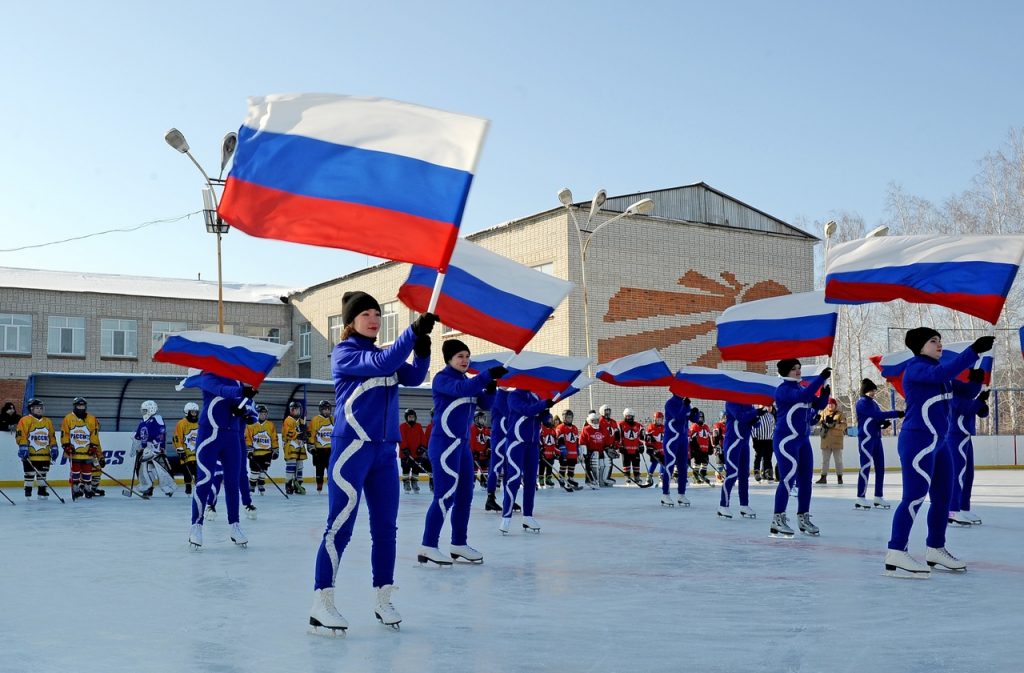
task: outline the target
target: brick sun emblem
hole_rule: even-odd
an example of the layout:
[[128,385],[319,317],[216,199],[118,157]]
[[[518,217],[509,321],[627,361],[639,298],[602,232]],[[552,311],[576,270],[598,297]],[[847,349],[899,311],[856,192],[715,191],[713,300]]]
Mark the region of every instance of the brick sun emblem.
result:
[[[641,330],[625,335],[605,338],[598,340],[598,363],[605,363],[620,357],[652,348],[662,349],[703,336],[710,336],[716,331],[715,316],[730,307],[737,304],[791,293],[787,287],[773,280],[764,280],[749,284],[741,283],[732,272],[721,272],[719,281],[691,269],[682,275],[675,283],[686,289],[679,291],[656,290],[632,287],[622,287],[610,298],[607,312],[603,317],[604,323],[621,324],[639,320],[633,328]],[[714,368],[722,360],[718,349],[713,344],[697,356],[692,365]],[[644,329],[645,323],[662,316],[678,316],[679,325]],[[759,371],[764,368],[756,362],[748,365],[750,371]]]

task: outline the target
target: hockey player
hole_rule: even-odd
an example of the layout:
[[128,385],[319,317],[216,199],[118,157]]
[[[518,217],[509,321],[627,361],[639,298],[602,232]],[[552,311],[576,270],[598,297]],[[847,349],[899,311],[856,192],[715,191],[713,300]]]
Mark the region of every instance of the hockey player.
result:
[[[97,494],[96,489],[99,483],[99,469],[97,465],[98,458],[103,457],[99,434],[100,430],[99,420],[87,411],[87,401],[81,397],[76,397],[72,402],[72,411],[65,416],[61,424],[61,446],[71,465],[70,478],[73,500],[82,497],[91,498]],[[94,470],[96,474],[95,483],[93,476]]]
[[[691,504],[685,494],[687,485],[688,447],[689,443],[688,432],[690,424],[697,421],[700,413],[698,409],[691,408],[691,399],[674,395],[666,403],[664,412],[666,421],[664,436],[664,448],[665,460],[662,475],[662,489],[661,504],[672,508],[676,503],[687,508]],[[674,471],[678,473],[677,484],[677,499],[675,504],[670,494],[671,479]]]
[[307,456],[306,447],[310,437],[304,413],[303,405],[299,402],[293,400],[288,407],[288,414],[282,424],[281,441],[284,451],[284,457],[286,464],[286,493],[304,495],[305,491],[303,480],[303,463]]
[[[886,574],[915,577],[929,577],[931,567],[937,566],[952,571],[964,571],[967,565],[945,550],[945,540],[953,475],[951,452],[945,440],[950,414],[950,401],[955,377],[970,366],[979,355],[992,349],[995,338],[991,336],[981,337],[956,357],[946,363],[941,363],[942,346],[941,335],[932,328],[921,327],[908,330],[904,343],[916,355],[905,367],[903,378],[906,406],[906,416],[898,440],[903,486],[902,500],[894,510],[892,530],[885,559]],[[926,496],[930,499],[925,566],[912,558],[907,551],[910,532],[915,518]]]
[[562,415],[562,422],[555,429],[557,445],[559,450],[559,458],[560,476],[574,491],[580,488],[579,484],[575,479],[575,470],[579,456],[580,431],[574,424],[574,413],[570,410],[566,410]]
[[597,413],[591,412],[587,417],[587,422],[580,433],[579,438],[579,448],[586,452],[583,456],[584,460],[586,480],[593,490],[603,486],[614,486],[614,481],[604,477],[605,463],[605,453],[612,445],[612,439],[605,429],[607,425],[602,423]]
[[689,426],[689,441],[690,455],[693,462],[693,477],[695,482],[712,485],[707,476],[707,471],[712,449],[712,437],[710,427],[706,424],[703,412],[698,412],[698,420]]
[[886,412],[881,410],[874,398],[877,392],[877,385],[870,379],[863,379],[860,388],[860,397],[855,407],[858,433],[858,449],[860,461],[855,509],[871,509],[873,504],[866,499],[867,482],[873,469],[875,473],[874,496],[873,506],[882,509],[889,509],[890,505],[882,496],[885,465],[881,431],[891,425],[891,419],[904,417],[904,412],[899,410]]
[[813,471],[813,452],[809,440],[810,426],[808,418],[826,406],[829,394],[827,390],[822,391],[831,375],[831,368],[827,367],[806,386],[802,385],[801,364],[797,359],[784,359],[777,363],[778,374],[785,379],[777,388],[775,394],[775,403],[778,410],[777,423],[774,435],[774,452],[780,475],[779,484],[776,491],[773,521],[770,527],[770,535],[778,537],[792,537],[795,533],[788,525],[786,511],[792,488],[795,484],[798,489],[798,504],[797,514],[800,531],[816,537],[821,531],[811,522],[809,513]]
[[172,496],[176,487],[166,456],[166,428],[155,401],[147,400],[141,404],[142,419],[138,425],[134,435],[133,450],[142,497],[147,498],[153,495],[155,481],[159,481],[161,489],[168,497]]
[[647,427],[645,431],[645,440],[646,450],[649,460],[648,482],[653,485],[655,470],[659,465],[664,472],[664,411],[658,410],[653,415],[653,420]]
[[[328,516],[324,536],[317,553],[313,603],[308,623],[315,629],[323,628],[335,634],[348,628],[348,623],[335,606],[334,588],[340,562],[352,534],[360,500],[364,497],[368,508],[372,549],[370,557],[376,597],[375,615],[382,624],[397,628],[402,618],[391,602],[394,580],[399,483],[395,456],[399,434],[398,385],[417,386],[424,381],[429,365],[431,346],[430,334],[437,319],[433,314],[423,313],[388,346],[382,349],[374,345],[381,323],[380,306],[374,298],[363,292],[345,292],[342,310],[344,328],[341,341],[334,347],[331,359],[337,406],[346,410],[336,418],[328,471]],[[414,353],[412,364],[405,362]]]
[[738,480],[739,486],[738,490],[740,505],[740,515],[744,518],[756,518],[756,514],[749,506],[749,486],[751,435],[752,429],[760,414],[767,413],[757,411],[752,405],[727,402],[725,408],[724,452],[726,467],[726,475],[720,496],[719,517],[731,519],[730,503],[732,489]]
[[970,512],[970,503],[974,477],[974,455],[972,437],[976,432],[976,417],[988,417],[989,409],[987,403],[989,396],[989,390],[978,393],[984,378],[985,372],[979,368],[969,371],[969,381],[974,385],[966,385],[959,381],[954,381],[954,394],[950,404],[952,413],[946,439],[951,452],[953,470],[953,479],[950,504],[949,523],[965,526],[982,524],[981,519]]
[[485,413],[479,410],[475,413],[473,425],[470,430],[470,446],[476,471],[475,473],[481,487],[486,489],[486,483],[490,449],[490,431],[485,422]]
[[611,476],[611,460],[617,457],[621,446],[621,438],[618,424],[612,416],[612,410],[610,406],[606,404],[599,407],[601,428],[604,432],[610,443],[607,448],[608,459],[606,468],[608,473],[602,473],[602,483],[607,482],[611,482],[607,485],[614,485],[615,481]]
[[33,398],[28,401],[29,414],[19,419],[15,429],[15,439],[18,446],[18,456],[22,461],[24,480],[25,498],[31,498],[33,484],[37,489],[37,499],[46,500],[49,494],[45,482],[50,466],[58,457],[56,434],[52,422],[43,416],[45,408],[41,399]]
[[246,426],[244,436],[244,440],[249,464],[248,489],[250,493],[257,492],[261,495],[266,495],[266,481],[265,477],[273,461],[279,457],[279,447],[276,426],[269,418],[269,410],[264,404],[258,404],[256,410],[258,415],[256,421]]
[[623,471],[628,485],[630,477],[633,484],[640,484],[640,470],[641,454],[645,438],[642,424],[635,420],[634,411],[630,408],[625,408],[623,412],[623,420],[618,423],[618,433]]
[[193,493],[193,483],[196,478],[196,467],[195,450],[199,424],[198,422],[199,406],[196,402],[188,402],[184,407],[185,416],[177,422],[172,439],[172,445],[176,452],[182,469],[186,496]]
[[334,420],[331,401],[321,400],[318,405],[318,415],[311,420],[309,426],[312,460],[316,475],[316,492],[323,492],[324,474],[330,454],[330,437],[333,432]]
[[555,485],[552,477],[554,467],[553,463],[559,457],[559,450],[557,444],[556,424],[561,422],[559,418],[550,416],[542,422],[540,430],[540,457],[538,483],[539,488],[550,488]]
[[405,421],[400,427],[399,454],[402,470],[402,482],[406,493],[414,492],[418,494],[420,490],[419,481],[419,475],[421,471],[416,456],[420,453],[421,449],[426,447],[426,437],[422,425],[418,423],[415,409],[406,409],[404,417]]
[[723,411],[721,418],[712,425],[711,436],[712,453],[713,459],[719,467],[715,468],[716,474],[716,482],[720,485],[723,483],[725,475],[725,453],[726,413]]
[[515,500],[521,485],[523,494],[522,513],[524,530],[536,533],[540,531],[540,527],[533,515],[539,459],[539,426],[549,415],[548,411],[555,402],[541,399],[537,394],[526,390],[518,389],[509,393],[507,424],[509,431],[506,450],[506,472],[501,523],[498,530],[503,534],[509,533]]
[[[488,407],[496,389],[495,381],[508,371],[500,365],[471,378],[466,375],[470,362],[470,349],[459,339],[447,339],[441,347],[446,366],[433,377],[431,384],[437,430],[433,432],[428,448],[431,463],[438,467],[433,498],[427,510],[418,562],[451,565],[454,560],[462,559],[471,563],[483,563],[483,554],[467,544],[468,527],[474,484],[474,470],[469,438],[470,432],[470,419],[477,405]],[[440,532],[445,520],[451,514],[451,542],[448,555],[439,550]]]
[[485,511],[491,511],[500,512],[502,508],[496,498],[496,490],[499,482],[504,482],[505,475],[507,432],[508,397],[509,389],[498,387],[490,410],[491,422],[491,458],[489,462],[486,488],[488,493],[485,505]]

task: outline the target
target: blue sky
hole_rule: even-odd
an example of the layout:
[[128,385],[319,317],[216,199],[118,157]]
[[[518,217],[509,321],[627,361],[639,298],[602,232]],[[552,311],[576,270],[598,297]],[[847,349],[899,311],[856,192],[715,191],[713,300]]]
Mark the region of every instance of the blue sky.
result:
[[[383,96],[489,118],[492,122],[463,223],[465,233],[555,206],[557,189],[568,185],[581,201],[603,186],[611,195],[702,181],[783,219],[813,221],[842,210],[860,213],[870,226],[884,216],[887,185],[939,202],[967,187],[981,157],[1001,146],[1009,129],[1024,124],[1022,82],[1024,8],[1019,3],[883,2],[517,2],[183,2],[173,5],[123,2],[86,3],[56,2],[17,3],[5,9],[6,36],[0,46],[6,95],[0,118],[7,130],[0,167],[0,248],[5,249],[181,215],[201,208],[199,173],[162,141],[168,127],[179,127],[208,171],[217,172],[222,134],[239,127],[248,95],[308,91]],[[196,218],[21,252],[0,252],[0,266],[92,271],[215,279],[215,245]],[[256,239],[234,231],[225,238],[225,280],[303,286],[365,266],[364,255]]]

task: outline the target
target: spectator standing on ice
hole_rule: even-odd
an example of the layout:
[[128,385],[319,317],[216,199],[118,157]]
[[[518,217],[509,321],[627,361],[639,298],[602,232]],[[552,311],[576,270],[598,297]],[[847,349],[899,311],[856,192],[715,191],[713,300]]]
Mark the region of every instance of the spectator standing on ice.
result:
[[829,397],[828,403],[819,420],[821,437],[820,449],[822,458],[820,476],[816,483],[821,484],[827,483],[827,477],[830,461],[834,461],[838,485],[843,485],[843,449],[844,439],[848,425],[845,416],[839,407],[837,399]]

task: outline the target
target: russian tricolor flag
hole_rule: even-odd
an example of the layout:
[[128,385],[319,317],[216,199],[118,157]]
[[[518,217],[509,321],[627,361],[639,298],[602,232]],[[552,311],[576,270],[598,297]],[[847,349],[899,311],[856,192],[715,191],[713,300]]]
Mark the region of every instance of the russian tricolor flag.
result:
[[622,357],[605,364],[596,374],[597,378],[609,384],[628,387],[651,386],[669,386],[673,381],[672,372],[656,349],[646,351]]
[[249,113],[238,134],[238,145],[218,213],[230,224],[254,236],[357,251],[378,257],[444,269],[454,246],[488,122],[481,119],[386,99],[322,94],[281,94],[249,98]]
[[558,401],[564,400],[587,388],[595,382],[593,378],[581,373],[569,386],[567,389],[559,393],[555,396]]
[[471,356],[470,372],[477,373],[485,371],[495,366],[505,366],[509,371],[499,382],[500,386],[529,390],[547,398],[566,391],[581,378],[581,373],[591,361],[587,358],[562,356],[529,351],[524,351],[516,354],[507,351],[477,355]]
[[935,304],[978,317],[993,324],[997,321],[1024,255],[1024,236],[890,236],[861,239],[837,245],[830,250],[826,262],[826,300],[830,303],[860,304],[898,299],[913,303]]
[[227,378],[241,381],[255,388],[259,386],[291,346],[291,341],[284,345],[234,335],[201,331],[185,331],[170,334],[162,346],[153,356],[153,360],[210,372]]
[[[446,326],[516,351],[522,350],[572,289],[572,283],[525,266],[489,251],[464,239],[459,239],[443,278],[435,312]],[[408,278],[398,291],[398,298],[409,308],[422,313],[427,310],[438,271],[433,268],[413,265]]]
[[[907,365],[915,356],[908,348],[882,356],[875,355],[867,358],[879,370],[881,374],[900,395],[904,396],[902,378]],[[994,362],[994,358],[991,351],[979,356],[972,368],[985,370],[983,385],[990,386]],[[944,344],[940,361],[945,362],[951,361],[958,356],[974,342],[968,341]],[[959,373],[957,379],[967,382],[967,371]]]
[[806,357],[832,354],[838,315],[837,307],[826,305],[823,291],[817,291],[768,298],[736,305],[725,310],[717,319],[717,345],[723,360],[766,361],[797,357]]
[[783,378],[743,371],[724,370],[693,366],[685,366],[678,371],[670,387],[670,391],[677,396],[708,400],[717,400],[747,404],[769,405],[773,403],[776,390]]

